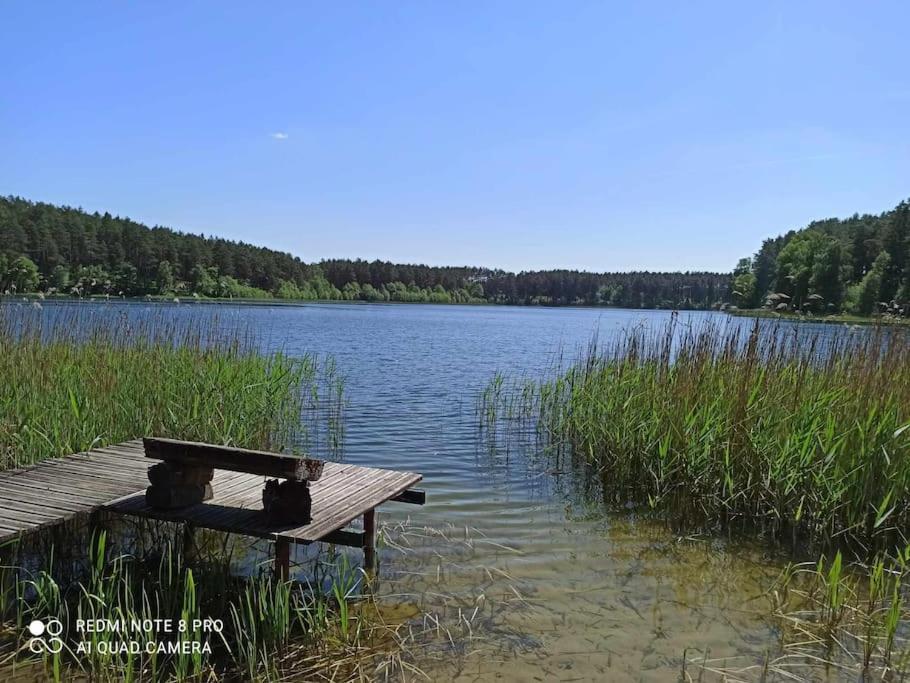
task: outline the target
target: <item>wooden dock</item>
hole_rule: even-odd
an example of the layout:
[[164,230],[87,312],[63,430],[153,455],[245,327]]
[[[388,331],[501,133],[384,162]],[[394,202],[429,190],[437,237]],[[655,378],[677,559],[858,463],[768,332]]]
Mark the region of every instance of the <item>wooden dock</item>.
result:
[[[306,544],[319,541],[364,548],[368,565],[372,565],[377,507],[388,501],[423,503],[423,492],[411,489],[423,478],[419,474],[330,462],[326,462],[322,478],[310,484],[312,500],[312,520],[301,526],[269,524],[262,513],[263,476],[217,469],[212,482],[214,498],[177,510],[163,511],[150,508],[144,499],[150,460],[146,458],[141,439],[46,461],[29,468],[0,472],[0,541],[100,510],[183,523],[188,525],[273,540],[276,544],[276,571],[287,577],[289,544]],[[363,518],[363,531],[352,531],[344,528],[359,516]]]

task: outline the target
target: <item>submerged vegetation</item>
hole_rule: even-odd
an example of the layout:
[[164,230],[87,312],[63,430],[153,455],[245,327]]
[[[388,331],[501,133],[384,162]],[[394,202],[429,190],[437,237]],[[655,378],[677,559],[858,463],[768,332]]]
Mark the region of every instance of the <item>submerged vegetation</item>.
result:
[[808,658],[824,651],[826,660],[839,669],[906,673],[910,651],[910,643],[907,638],[907,626],[910,622],[910,607],[905,598],[910,556],[909,548],[887,557],[880,556],[870,563],[845,564],[842,554],[838,552],[829,560],[823,557],[816,563],[788,566],[772,589],[773,613],[780,626],[784,652],[791,657],[803,655]]

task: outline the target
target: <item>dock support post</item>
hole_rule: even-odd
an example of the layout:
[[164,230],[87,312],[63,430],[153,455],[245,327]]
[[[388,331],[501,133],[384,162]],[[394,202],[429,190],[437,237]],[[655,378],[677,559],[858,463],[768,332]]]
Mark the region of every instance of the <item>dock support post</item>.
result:
[[282,538],[278,538],[275,542],[275,547],[274,570],[276,578],[282,581],[288,581],[290,574],[290,544],[289,540]]
[[366,571],[371,574],[376,570],[376,556],[375,552],[376,538],[376,522],[377,516],[376,509],[372,508],[364,513],[363,519],[364,533],[364,562]]

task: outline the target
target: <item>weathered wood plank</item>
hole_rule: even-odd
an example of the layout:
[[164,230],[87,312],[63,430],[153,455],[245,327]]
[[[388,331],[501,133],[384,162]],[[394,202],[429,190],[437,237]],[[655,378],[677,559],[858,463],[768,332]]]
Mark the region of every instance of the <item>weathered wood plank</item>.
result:
[[71,493],[78,494],[85,499],[93,501],[107,500],[121,492],[128,492],[133,487],[124,485],[118,486],[111,485],[101,482],[92,482],[88,483],[61,478],[50,474],[36,472],[34,476],[26,477],[19,475],[12,482],[25,486],[49,492]]
[[334,529],[343,527],[367,510],[375,507],[406,490],[421,479],[420,475],[388,471],[388,475],[355,493],[331,505],[331,514],[326,521],[320,521],[314,513],[314,522],[300,530],[309,540],[317,540]]
[[84,504],[61,500],[56,497],[42,496],[33,490],[11,490],[4,488],[0,493],[0,516],[2,516],[2,509],[11,506],[27,509],[31,506],[58,511],[61,514],[80,512],[87,508]]
[[328,534],[319,539],[322,542],[351,547],[362,548],[365,542],[365,534],[361,531],[354,531],[343,529],[339,529]]
[[[240,487],[239,495],[247,495],[254,505],[250,507],[237,507],[225,504],[237,499],[237,492],[227,499],[216,491],[212,501],[184,509],[177,514],[170,514],[152,510],[145,506],[141,496],[136,496],[113,507],[116,511],[161,519],[182,519],[198,526],[265,538],[287,538],[298,543],[307,543],[320,540],[332,543],[333,534],[343,526],[335,526],[343,516],[353,519],[365,511],[362,502],[354,501],[351,505],[343,504],[344,499],[334,498],[324,502],[323,507],[318,509],[314,500],[313,523],[299,527],[285,527],[269,525],[260,512],[261,483],[253,478]],[[382,482],[385,487],[396,486],[405,489],[420,476],[406,474],[403,478],[399,473],[351,466],[347,469],[348,481],[344,482],[355,490],[364,486],[364,481],[375,480],[377,472],[382,473]],[[363,539],[356,536],[342,534],[336,537],[347,544],[356,545]],[[374,490],[358,497],[358,499],[375,499],[383,494]],[[322,523],[315,527],[317,515]]]
[[11,520],[19,521],[30,524],[39,524],[59,518],[60,515],[51,510],[39,511],[20,509],[22,508],[7,508],[2,510],[2,516],[4,521]]
[[141,485],[146,478],[146,472],[141,470],[130,471],[107,469],[102,465],[98,466],[92,463],[74,463],[66,461],[62,461],[52,466],[38,468],[34,471],[61,479],[86,482],[93,482],[97,481],[115,486],[121,486],[125,484],[129,486]]
[[143,440],[146,457],[190,465],[210,465],[217,468],[300,481],[317,479],[313,472],[318,468],[321,475],[321,466],[313,464],[322,462],[296,456],[192,442],[157,438],[145,438]]

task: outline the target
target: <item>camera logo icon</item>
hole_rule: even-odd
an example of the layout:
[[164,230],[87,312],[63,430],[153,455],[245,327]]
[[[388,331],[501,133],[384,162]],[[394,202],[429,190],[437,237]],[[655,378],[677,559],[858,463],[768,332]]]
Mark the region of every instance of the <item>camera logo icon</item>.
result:
[[28,625],[27,630],[32,637],[29,640],[28,646],[30,651],[35,654],[40,654],[44,653],[57,654],[62,651],[64,644],[60,636],[63,630],[63,625],[61,621],[57,619],[50,619],[45,622],[40,620],[34,620]]

